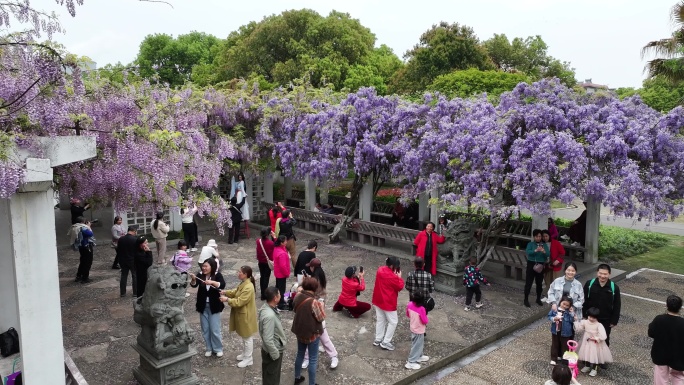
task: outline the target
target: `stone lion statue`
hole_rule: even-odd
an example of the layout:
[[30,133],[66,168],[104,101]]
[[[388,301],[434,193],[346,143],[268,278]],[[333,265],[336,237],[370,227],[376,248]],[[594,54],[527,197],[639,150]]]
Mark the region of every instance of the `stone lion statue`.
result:
[[474,255],[477,245],[477,241],[475,237],[475,232],[478,225],[470,220],[463,218],[456,218],[449,226],[444,235],[446,239],[445,243],[439,247],[438,265],[443,268],[452,269],[457,272],[462,272],[466,265],[469,258]]
[[187,274],[181,274],[170,266],[163,266],[153,265],[148,271],[148,278],[143,297],[134,303],[134,321],[143,327],[137,339],[138,344],[158,359],[164,358],[188,351],[188,346],[194,339],[191,335],[192,330],[188,328],[185,320],[183,307],[188,279]]

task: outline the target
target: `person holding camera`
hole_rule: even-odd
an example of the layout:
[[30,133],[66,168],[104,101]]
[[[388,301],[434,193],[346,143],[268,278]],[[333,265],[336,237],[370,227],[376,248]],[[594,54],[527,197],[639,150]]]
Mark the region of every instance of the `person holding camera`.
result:
[[297,284],[301,284],[303,278],[310,272],[308,268],[309,264],[312,260],[316,258],[317,244],[317,240],[309,240],[307,246],[306,250],[302,251],[297,258],[296,263],[294,267],[294,274],[297,280]]
[[365,290],[365,284],[363,267],[361,266],[358,275],[355,266],[348,266],[345,271],[345,277],[342,278],[342,289],[337,301],[334,305],[332,310],[335,312],[345,309],[351,318],[359,318],[361,315],[370,310],[371,304],[359,301],[357,299],[361,292]]
[[285,235],[287,240],[286,247],[291,256],[294,256],[296,252],[296,237],[294,233],[294,226],[296,225],[296,221],[291,211],[289,210],[284,210],[282,213],[282,219],[280,220],[278,229],[276,232],[277,236]]
[[531,289],[533,281],[536,283],[536,302],[539,306],[543,306],[541,299],[542,290],[543,290],[542,284],[544,276],[544,266],[548,261],[550,255],[549,246],[542,241],[542,231],[538,229],[533,229],[533,241],[529,242],[526,248],[527,259],[526,278],[524,290],[524,305],[527,307],[531,307],[528,299]]
[[376,315],[376,330],[375,339],[373,343],[374,346],[379,346],[383,349],[393,351],[395,348],[391,342],[398,322],[397,307],[398,294],[404,287],[404,281],[401,277],[400,262],[397,257],[388,257],[386,260],[386,266],[379,267],[376,277],[372,300],[373,305],[375,305]]

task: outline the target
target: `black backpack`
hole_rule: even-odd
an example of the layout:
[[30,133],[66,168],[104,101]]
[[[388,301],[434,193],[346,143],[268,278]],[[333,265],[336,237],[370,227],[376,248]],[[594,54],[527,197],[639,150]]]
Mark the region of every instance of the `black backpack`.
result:
[[19,337],[17,332],[14,328],[10,328],[5,332],[0,335],[0,353],[3,357],[7,357],[20,351],[19,344]]

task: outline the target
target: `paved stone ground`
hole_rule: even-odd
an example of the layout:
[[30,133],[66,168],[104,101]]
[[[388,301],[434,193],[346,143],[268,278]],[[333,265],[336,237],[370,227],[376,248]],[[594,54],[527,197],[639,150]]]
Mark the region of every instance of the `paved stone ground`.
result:
[[[583,374],[577,379],[584,385],[625,384],[652,384],[652,369],[650,357],[651,340],[647,335],[648,325],[656,315],[664,312],[664,305],[647,300],[664,301],[667,295],[675,293],[681,296],[684,292],[684,276],[646,270],[619,282],[622,293],[648,298],[646,299],[622,295],[623,310],[620,322],[611,335],[611,350],[616,362],[606,370],[600,370],[598,376],[593,378]],[[434,383],[443,385],[460,384],[541,384],[550,377],[550,367],[547,357],[550,344],[550,335],[548,322],[544,322],[531,331],[472,363],[454,372],[434,381],[427,379],[419,383]]]
[[[119,271],[110,269],[114,249],[97,246],[91,275],[92,283],[84,285],[73,282],[78,259],[77,253],[67,248],[59,248],[60,279],[65,346],[90,384],[125,384],[134,383],[131,369],[138,364],[138,359],[131,346],[140,330],[133,320],[132,297],[120,298],[118,290]],[[359,299],[370,303],[375,271],[387,256],[348,245],[327,245],[323,239],[319,239],[320,247],[318,253],[329,281],[326,308],[328,312],[327,327],[339,353],[340,363],[336,370],[329,369],[330,358],[323,356],[318,369],[317,382],[321,384],[341,383],[346,384],[391,384],[411,373],[403,367],[410,348],[410,334],[407,318],[402,314],[409,297],[405,291],[400,294],[400,321],[394,339],[397,349],[391,353],[372,346],[374,334],[374,310],[356,320],[349,318],[342,312],[332,313],[331,308],[339,293],[344,270],[348,265],[366,266],[368,288]],[[431,313],[425,352],[434,362],[530,315],[539,310],[536,306],[531,309],[521,307],[521,290],[496,285],[483,289],[485,306],[481,310],[470,312],[463,311],[464,296],[453,297],[436,293],[437,308]],[[225,355],[222,359],[215,358],[195,357],[192,364],[195,372],[205,384],[261,384],[259,354],[255,354],[255,365],[245,369],[238,369],[234,357],[241,352],[240,339],[234,334],[229,334],[227,328],[228,310],[223,314]],[[228,245],[223,238],[217,237],[223,265],[223,273],[229,287],[237,286],[236,268],[245,264],[256,267],[254,239],[241,241],[239,245]],[[292,383],[295,352],[295,338],[289,331],[293,314],[285,312],[282,318],[289,340],[284,359],[282,384]],[[194,348],[200,352],[204,352],[199,323],[199,317],[194,308],[195,289],[189,289],[191,295],[185,305],[186,319],[197,333]],[[301,234],[298,249],[310,236]],[[260,342],[257,338],[255,352],[259,352]]]

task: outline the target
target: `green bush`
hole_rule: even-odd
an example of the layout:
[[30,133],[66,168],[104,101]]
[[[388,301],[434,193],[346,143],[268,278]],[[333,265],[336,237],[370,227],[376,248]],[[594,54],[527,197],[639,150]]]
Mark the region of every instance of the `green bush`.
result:
[[618,260],[644,253],[651,250],[667,245],[669,241],[664,235],[657,233],[602,225],[599,229],[599,248],[598,253],[600,259]]

